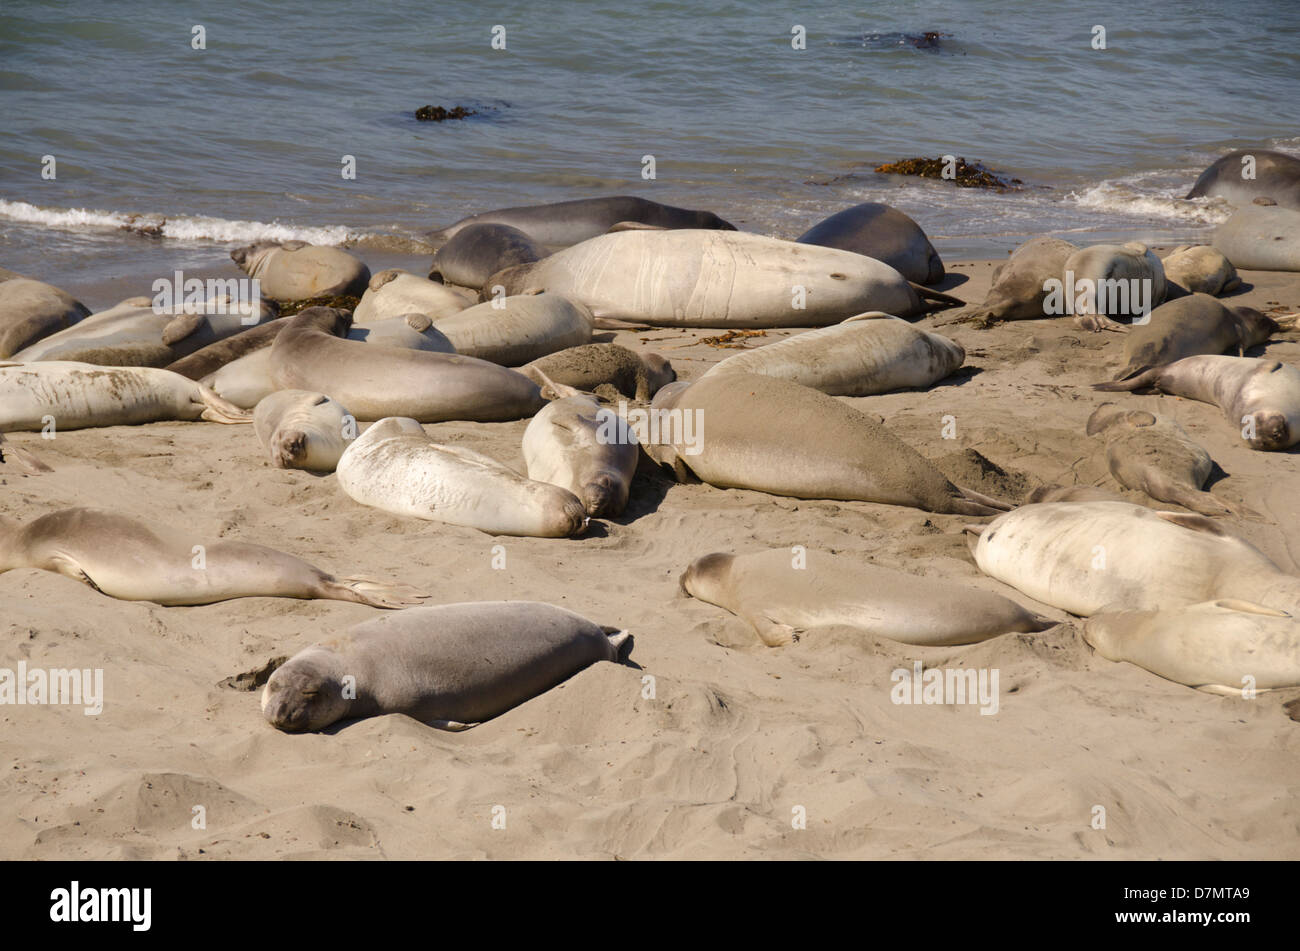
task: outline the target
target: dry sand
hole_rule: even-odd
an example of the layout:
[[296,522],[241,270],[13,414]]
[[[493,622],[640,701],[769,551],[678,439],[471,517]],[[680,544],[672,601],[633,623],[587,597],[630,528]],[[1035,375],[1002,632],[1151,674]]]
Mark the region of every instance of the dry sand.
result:
[[[57,470],[28,478],[0,465],[0,514],[26,519],[60,506],[87,505],[193,528],[196,539],[228,537],[274,545],[340,574],[364,574],[423,586],[439,601],[543,599],[635,632],[634,667],[600,663],[533,701],[464,734],[445,733],[397,715],[357,722],[325,735],[282,735],[262,720],[257,694],[217,684],[379,612],[349,603],[251,599],[188,609],[115,601],[65,577],[26,569],[0,575],[2,666],[104,667],[106,704],[97,718],[72,707],[0,707],[5,767],[0,789],[0,857],[7,858],[1060,858],[1300,858],[1300,727],[1283,708],[1300,690],[1264,693],[1252,701],[1207,695],[1091,654],[1076,622],[979,574],[960,532],[970,519],[878,504],[804,501],[638,476],[627,515],[575,540],[514,539],[388,515],[350,501],[328,477],[270,467],[250,427],[197,422],[9,436]],[[1043,482],[1116,487],[1083,423],[1103,397],[1087,389],[1120,362],[1121,336],[1080,332],[1058,319],[943,329],[968,349],[967,369],[930,391],[851,399],[963,484],[1015,502]],[[874,563],[994,589],[1063,622],[1042,634],[1010,634],[973,647],[921,649],[833,630],[812,632],[790,647],[766,649],[739,618],[678,593],[677,576],[698,554],[797,545],[854,554]],[[1288,571],[1300,556],[1300,454],[1251,452],[1216,408],[1168,396],[1111,396],[1173,416],[1211,452],[1223,472],[1213,492],[1267,514],[1236,527]],[[999,669],[1000,712],[982,717],[977,707],[893,705],[889,672],[913,663]],[[618,332],[622,344],[664,352],[686,380],[733,352],[698,342],[718,331]],[[428,425],[433,438],[470,447],[523,470],[520,423]],[[1231,301],[1300,310],[1300,275],[1242,273],[1254,287]],[[953,263],[952,292],[975,303],[984,297],[993,262]],[[90,289],[64,284],[97,308],[141,290]],[[1273,342],[1267,354],[1300,366],[1300,342]],[[956,440],[940,438],[944,415],[956,417]],[[193,806],[205,807],[206,829],[193,828]],[[1105,829],[1092,828],[1096,805],[1106,808]],[[796,806],[806,810],[806,829],[791,827]],[[493,828],[494,806],[505,807],[505,829]],[[491,567],[496,546],[506,554],[504,571]]]

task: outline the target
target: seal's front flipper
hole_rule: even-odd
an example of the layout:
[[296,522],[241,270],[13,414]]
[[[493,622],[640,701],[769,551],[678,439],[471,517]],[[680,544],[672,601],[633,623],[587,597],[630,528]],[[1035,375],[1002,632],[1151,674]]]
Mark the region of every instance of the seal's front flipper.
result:
[[89,575],[71,556],[61,553],[50,556],[48,569],[86,584],[98,593],[106,594]]
[[745,616],[745,620],[749,622],[765,645],[772,647],[786,646],[799,640],[799,636],[795,628],[790,625],[781,623],[763,615]]

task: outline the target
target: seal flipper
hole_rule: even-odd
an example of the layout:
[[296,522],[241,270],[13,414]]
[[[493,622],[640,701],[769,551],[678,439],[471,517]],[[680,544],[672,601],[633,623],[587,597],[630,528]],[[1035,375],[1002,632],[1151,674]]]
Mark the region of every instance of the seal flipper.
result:
[[966,307],[966,302],[956,297],[939,292],[920,284],[908,281],[909,285],[924,304],[928,303],[931,306],[926,306],[925,310],[941,309],[945,307]]
[[198,390],[195,395],[205,406],[200,418],[210,421],[228,424],[251,423],[253,418],[253,411],[245,410],[224,399],[211,389],[201,384],[194,383]]
[[980,515],[996,515],[1011,511],[1016,507],[971,489],[959,486],[955,486],[961,497],[952,499],[954,507],[948,510],[951,514]]
[[205,325],[207,318],[204,314],[183,314],[174,318],[164,326],[162,333],[162,344],[170,346],[188,337]]
[[1148,388],[1158,389],[1161,367],[1153,367],[1121,381],[1096,383],[1091,385],[1092,390],[1106,392],[1131,392]]
[[602,629],[607,636],[614,655],[611,660],[617,663],[626,663],[634,645],[633,635],[627,630],[614,627],[602,626]]
[[87,585],[98,593],[107,595],[78,563],[69,555],[58,553],[51,556],[49,560],[49,569],[55,572],[81,582]]
[[340,579],[329,578],[321,583],[321,598],[360,603],[379,608],[398,609],[422,604],[431,596],[406,584],[380,582],[357,577],[349,577]]
[[794,627],[774,620],[764,615],[741,615],[755,631],[766,646],[771,647],[779,647],[798,642],[799,636]]
[[457,732],[468,730],[481,724],[477,722],[471,723],[467,723],[451,720],[431,720],[423,722],[430,726],[447,731]]

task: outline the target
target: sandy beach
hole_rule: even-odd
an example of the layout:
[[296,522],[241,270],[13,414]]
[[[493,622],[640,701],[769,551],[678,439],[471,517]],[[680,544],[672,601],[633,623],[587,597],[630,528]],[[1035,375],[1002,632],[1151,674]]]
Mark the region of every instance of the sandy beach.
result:
[[[399,715],[356,721],[313,735],[284,735],[262,719],[256,692],[220,684],[381,612],[355,603],[258,598],[190,608],[117,601],[62,576],[26,569],[0,574],[5,658],[31,666],[104,668],[104,712],[89,717],[78,707],[2,707],[0,737],[8,767],[0,784],[0,859],[412,858],[883,858],[1292,859],[1300,857],[1300,728],[1284,707],[1300,689],[1261,693],[1254,701],[1209,695],[1096,656],[1080,637],[1080,622],[980,574],[961,532],[971,519],[873,503],[806,501],[638,475],[626,516],[596,523],[582,539],[509,538],[386,514],[347,499],[334,477],[271,467],[251,427],[196,422],[8,435],[12,444],[36,452],[55,472],[28,477],[0,467],[0,514],[21,519],[64,506],[89,506],[180,525],[201,538],[235,538],[279,547],[333,572],[397,580],[429,590],[435,603],[496,599],[545,600],[635,634],[630,666],[598,663],[542,696],[465,733],[446,733]],[[936,463],[952,481],[1014,503],[1043,483],[1097,485],[1166,509],[1116,485],[1084,421],[1104,397],[1087,389],[1120,364],[1121,335],[1080,332],[1066,319],[1041,319],[976,330],[965,324],[939,328],[967,348],[966,367],[930,390],[848,399]],[[800,545],[995,591],[1062,622],[1039,634],[1008,634],[972,647],[920,648],[826,628],[788,647],[766,648],[739,618],[680,593],[677,577],[697,555]],[[1300,454],[1251,452],[1215,407],[1170,396],[1111,396],[1176,418],[1218,463],[1213,493],[1264,513],[1264,520],[1229,523],[1288,572],[1300,571]],[[914,664],[999,670],[999,712],[982,716],[977,706],[893,704],[890,672]],[[599,331],[596,338],[663,353],[686,381],[735,351],[702,343],[719,330]],[[521,471],[523,422],[427,424],[436,441],[472,448]],[[1248,289],[1224,300],[1282,313],[1300,311],[1300,274],[1240,272]],[[970,302],[982,300],[996,261],[951,261],[944,289]],[[67,275],[41,275],[97,308],[148,288],[80,287]],[[1286,335],[1255,352],[1300,365],[1300,340]],[[374,269],[400,263],[363,255]],[[771,330],[750,347],[790,334]],[[940,435],[951,414],[956,439]],[[942,311],[918,323],[934,329]]]

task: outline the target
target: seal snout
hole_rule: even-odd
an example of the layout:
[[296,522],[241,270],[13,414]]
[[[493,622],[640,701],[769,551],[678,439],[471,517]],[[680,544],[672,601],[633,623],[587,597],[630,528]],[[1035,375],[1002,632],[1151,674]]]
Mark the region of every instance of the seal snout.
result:
[[1253,449],[1268,451],[1275,451],[1287,448],[1291,443],[1286,416],[1276,411],[1262,411],[1254,414],[1254,437],[1247,440]]
[[302,430],[285,430],[277,433],[274,443],[271,448],[271,462],[278,468],[297,468],[300,462],[305,458],[308,442],[308,435]]
[[582,497],[586,516],[599,517],[621,510],[626,504],[627,499],[625,490],[618,480],[608,473],[600,473],[582,487]]

